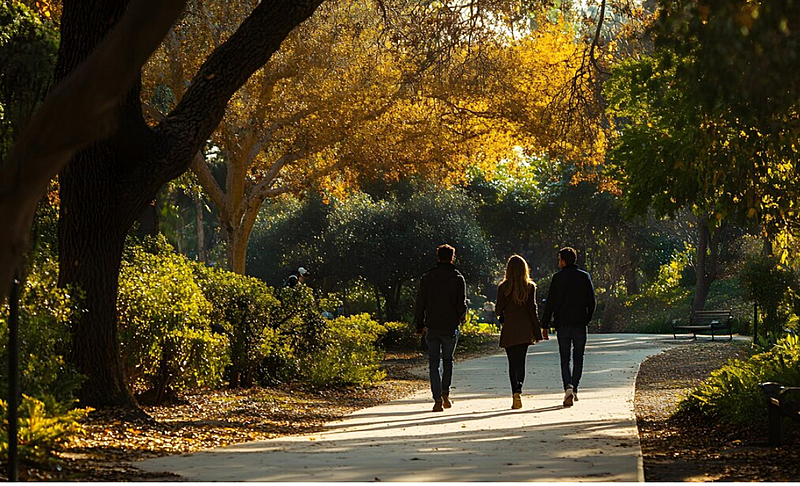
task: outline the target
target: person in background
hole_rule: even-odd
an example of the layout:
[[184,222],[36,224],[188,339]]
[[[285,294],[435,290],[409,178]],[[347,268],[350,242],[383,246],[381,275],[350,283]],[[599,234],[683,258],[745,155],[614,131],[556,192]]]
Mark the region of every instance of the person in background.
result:
[[304,267],[299,267],[296,272],[293,272],[284,282],[283,286],[293,288],[299,283],[303,283],[306,275],[309,273]]
[[514,255],[508,259],[504,280],[499,285],[497,295],[496,313],[502,323],[499,345],[504,348],[507,354],[512,394],[512,409],[522,409],[521,395],[525,374],[525,366],[528,346],[547,338],[543,336],[538,316],[536,293],[536,284],[530,279],[528,263],[520,255]]
[[[454,265],[455,250],[451,245],[443,244],[436,249],[438,264],[422,276],[416,300],[414,321],[418,333],[422,334],[428,347],[429,357],[430,385],[434,401],[433,412],[440,412],[452,406],[450,394],[453,366],[453,358],[458,338],[458,327],[465,317],[467,310],[466,287],[465,279]],[[443,369],[441,375],[439,368],[440,358]]]

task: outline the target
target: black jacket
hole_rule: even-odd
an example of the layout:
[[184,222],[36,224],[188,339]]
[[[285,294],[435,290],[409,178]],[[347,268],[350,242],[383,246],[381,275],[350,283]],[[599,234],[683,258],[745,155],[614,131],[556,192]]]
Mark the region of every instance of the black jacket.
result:
[[570,326],[585,326],[591,321],[596,304],[593,285],[589,274],[574,265],[567,265],[553,276],[546,301],[542,321],[542,327],[550,327],[551,317],[553,321],[553,327]]
[[438,335],[453,335],[458,326],[462,321],[467,311],[466,298],[466,286],[464,278],[452,264],[439,262],[436,267],[428,271],[422,276],[416,301],[414,322],[417,329],[427,328],[429,332]]

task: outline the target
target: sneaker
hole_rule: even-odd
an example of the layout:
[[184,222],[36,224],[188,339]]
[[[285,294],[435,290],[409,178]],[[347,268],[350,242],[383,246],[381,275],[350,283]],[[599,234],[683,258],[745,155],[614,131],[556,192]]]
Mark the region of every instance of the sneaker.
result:
[[442,400],[438,400],[437,402],[436,400],[432,411],[435,412],[443,412],[444,410],[443,406],[443,402]]
[[565,407],[570,407],[573,405],[574,395],[572,388],[567,388],[565,391],[565,395],[563,403],[564,408]]
[[511,408],[514,409],[518,409],[522,408],[521,395],[520,393],[514,393],[513,396],[513,400]]
[[442,393],[442,404],[443,408],[447,409],[452,407],[452,403],[450,399],[449,398],[449,394]]

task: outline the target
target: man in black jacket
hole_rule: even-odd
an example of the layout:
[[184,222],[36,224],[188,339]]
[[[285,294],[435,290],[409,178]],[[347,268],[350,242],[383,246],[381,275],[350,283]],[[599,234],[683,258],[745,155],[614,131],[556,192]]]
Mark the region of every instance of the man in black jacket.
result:
[[[565,390],[564,406],[568,407],[573,405],[573,401],[577,401],[577,389],[582,374],[584,353],[587,340],[587,325],[591,321],[596,304],[593,286],[590,275],[575,265],[577,254],[573,248],[566,247],[559,250],[559,271],[552,278],[546,301],[542,322],[542,328],[549,328],[551,319],[557,331],[563,385]],[[570,370],[570,355],[572,350],[574,365],[572,372]]]
[[[421,279],[415,307],[415,325],[418,333],[423,334],[429,350],[430,382],[434,401],[434,412],[443,411],[444,408],[450,408],[449,391],[452,379],[453,357],[458,337],[458,327],[467,312],[466,297],[466,286],[464,278],[453,265],[455,250],[452,246],[444,244],[436,249],[438,265],[425,273]],[[440,357],[443,365],[443,372],[440,376],[439,367]]]

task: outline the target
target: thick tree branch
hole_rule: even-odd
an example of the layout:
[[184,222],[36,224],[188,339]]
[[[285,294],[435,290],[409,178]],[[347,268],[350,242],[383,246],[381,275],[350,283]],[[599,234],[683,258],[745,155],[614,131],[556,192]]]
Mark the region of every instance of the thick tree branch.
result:
[[116,127],[117,104],[138,77],[142,66],[156,48],[185,5],[185,0],[165,0],[157,2],[141,0],[132,2],[122,19],[97,47],[92,54],[54,88],[41,106],[34,114],[7,157],[0,166],[0,218],[7,234],[0,241],[0,302],[4,300],[10,287],[12,276],[19,266],[28,242],[28,234],[37,202],[44,193],[49,182],[64,166],[77,150],[110,134]]

